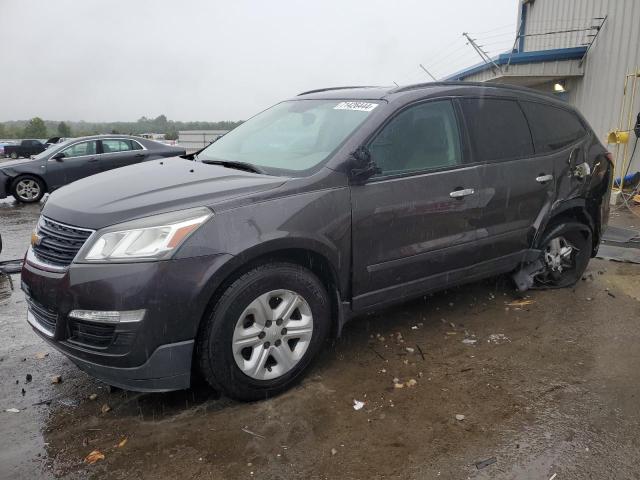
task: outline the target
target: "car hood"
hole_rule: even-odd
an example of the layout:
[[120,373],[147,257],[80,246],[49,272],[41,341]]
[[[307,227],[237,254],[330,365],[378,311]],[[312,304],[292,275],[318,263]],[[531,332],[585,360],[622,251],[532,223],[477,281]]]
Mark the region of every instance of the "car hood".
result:
[[254,197],[262,192],[276,188],[286,182],[285,178],[252,173],[213,165],[209,165],[177,158],[169,158],[158,161],[151,161],[98,174],[72,183],[52,193],[43,208],[43,214],[54,220],[74,226],[96,229],[151,215],[200,206],[208,206],[214,209],[218,205],[239,198]]
[[17,159],[19,160],[0,161],[0,170],[10,170],[16,167],[38,162],[38,160],[28,159]]

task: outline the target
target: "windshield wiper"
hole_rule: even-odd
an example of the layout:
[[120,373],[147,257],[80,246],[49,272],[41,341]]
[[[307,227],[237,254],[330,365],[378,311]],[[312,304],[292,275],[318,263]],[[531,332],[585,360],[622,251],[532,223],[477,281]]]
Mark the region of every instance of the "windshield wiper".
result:
[[213,160],[199,160],[203,163],[213,165],[218,165],[222,166],[226,168],[231,168],[250,172],[255,173],[263,174],[266,172],[264,170],[256,166],[249,163],[235,161]]

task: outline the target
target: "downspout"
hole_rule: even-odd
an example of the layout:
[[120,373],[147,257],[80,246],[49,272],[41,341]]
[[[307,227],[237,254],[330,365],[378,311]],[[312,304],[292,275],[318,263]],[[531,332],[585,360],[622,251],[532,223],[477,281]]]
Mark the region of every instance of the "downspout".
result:
[[520,18],[520,22],[518,34],[519,38],[518,47],[518,51],[519,53],[524,51],[525,39],[526,22],[528,1],[524,0],[521,5]]

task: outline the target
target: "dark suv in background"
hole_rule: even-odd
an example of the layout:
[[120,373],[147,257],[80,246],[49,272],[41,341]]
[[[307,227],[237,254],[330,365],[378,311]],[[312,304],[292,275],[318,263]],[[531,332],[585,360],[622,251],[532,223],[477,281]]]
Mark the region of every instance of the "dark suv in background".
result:
[[396,88],[339,88],[310,91],[262,112],[190,158],[148,162],[80,180],[53,193],[43,208],[22,272],[22,285],[28,300],[28,320],[36,332],[89,373],[111,384],[143,392],[188,388],[194,371],[233,398],[252,400],[279,393],[298,380],[329,334],[338,336],[345,322],[355,315],[469,281],[512,271],[519,288],[564,286],[575,283],[596,251],[607,218],[611,170],[610,157],[580,114],[563,102],[527,89],[480,84],[436,83]]

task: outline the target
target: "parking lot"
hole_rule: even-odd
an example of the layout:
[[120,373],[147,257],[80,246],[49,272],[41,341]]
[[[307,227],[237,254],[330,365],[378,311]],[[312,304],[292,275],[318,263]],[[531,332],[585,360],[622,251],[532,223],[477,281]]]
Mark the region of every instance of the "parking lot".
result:
[[[1,478],[82,478],[95,474],[105,478],[155,478],[159,477],[206,478],[494,478],[635,478],[640,468],[638,433],[640,425],[640,336],[637,319],[640,312],[640,266],[594,259],[584,278],[574,289],[530,292],[524,299],[517,296],[507,278],[493,279],[430,296],[349,323],[340,339],[329,343],[301,385],[274,399],[247,404],[232,402],[203,386],[170,394],[138,394],[109,388],[76,369],[66,358],[49,348],[26,326],[24,297],[19,290],[19,276],[13,275],[14,293],[0,311],[0,401],[3,434],[0,440]],[[18,205],[7,199],[0,203],[0,225],[4,242],[3,259],[21,257],[28,244],[29,235],[39,212],[39,205]],[[105,458],[91,465],[84,458],[97,449]],[[620,214],[613,221],[631,226],[636,217]],[[354,401],[365,403],[361,409],[354,409]],[[51,382],[59,374],[61,383]]]

